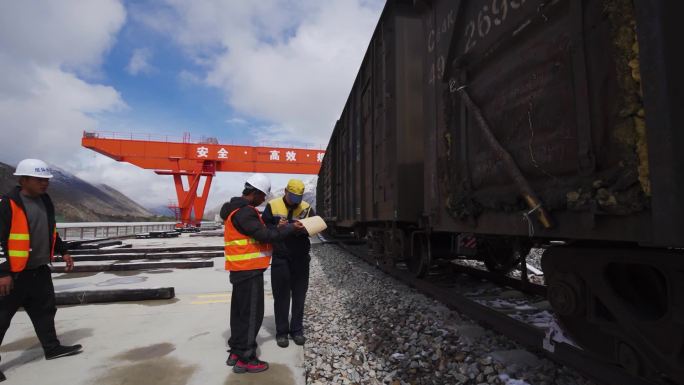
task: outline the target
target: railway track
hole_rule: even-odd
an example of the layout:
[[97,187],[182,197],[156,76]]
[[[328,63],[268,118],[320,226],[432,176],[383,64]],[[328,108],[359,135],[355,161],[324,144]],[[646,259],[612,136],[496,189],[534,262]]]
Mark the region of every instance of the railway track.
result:
[[602,384],[641,385],[664,385],[668,382],[654,383],[632,376],[620,367],[600,359],[573,345],[571,341],[563,336],[562,331],[555,322],[552,311],[545,299],[545,286],[519,280],[507,276],[493,275],[477,268],[460,265],[438,272],[431,272],[429,280],[417,278],[405,269],[391,265],[378,263],[376,258],[368,253],[367,247],[358,241],[330,238],[322,238],[323,242],[336,244],[343,249],[424,294],[510,338],[558,363],[574,369],[596,382]]

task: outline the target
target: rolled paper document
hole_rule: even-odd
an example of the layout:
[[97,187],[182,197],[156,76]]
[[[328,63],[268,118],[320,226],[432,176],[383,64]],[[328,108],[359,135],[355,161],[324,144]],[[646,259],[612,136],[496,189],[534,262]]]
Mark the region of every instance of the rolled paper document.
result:
[[312,217],[306,218],[298,220],[303,224],[307,231],[310,236],[312,236],[326,229],[327,226],[324,220],[319,216]]

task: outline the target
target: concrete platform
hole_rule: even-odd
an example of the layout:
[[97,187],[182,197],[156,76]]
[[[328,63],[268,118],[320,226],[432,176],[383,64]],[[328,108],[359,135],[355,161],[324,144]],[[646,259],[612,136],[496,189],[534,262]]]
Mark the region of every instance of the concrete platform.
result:
[[[84,352],[75,356],[46,361],[28,316],[22,311],[17,313],[0,349],[1,361],[0,368],[8,377],[7,384],[89,384],[116,385],[246,384],[268,384],[281,385],[304,384],[303,348],[292,343],[285,350],[276,346],[275,339],[275,327],[269,269],[265,275],[265,318],[258,339],[261,358],[269,362],[270,370],[257,374],[235,374],[224,364],[227,357],[226,342],[229,336],[229,312],[231,288],[221,258],[215,258],[215,267],[187,270],[157,270],[64,274],[53,274],[56,291],[172,286],[176,287],[176,298],[170,300],[72,306],[60,307],[56,317],[56,328],[63,344],[84,344]],[[137,247],[173,245],[220,245],[223,239],[215,237],[191,237],[185,233],[180,238],[126,241]]]

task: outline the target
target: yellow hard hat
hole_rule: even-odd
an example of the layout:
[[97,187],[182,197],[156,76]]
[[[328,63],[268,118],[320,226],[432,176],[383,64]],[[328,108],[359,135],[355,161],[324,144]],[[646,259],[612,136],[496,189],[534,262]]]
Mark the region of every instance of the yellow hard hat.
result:
[[305,188],[304,184],[301,180],[297,179],[290,179],[287,185],[286,190],[291,193],[297,195],[303,195]]

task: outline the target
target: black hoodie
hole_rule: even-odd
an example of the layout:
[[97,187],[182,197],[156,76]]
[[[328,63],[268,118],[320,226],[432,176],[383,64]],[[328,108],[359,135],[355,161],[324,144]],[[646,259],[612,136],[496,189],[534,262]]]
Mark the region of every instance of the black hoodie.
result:
[[[269,228],[259,219],[259,215],[255,209],[251,206],[249,201],[242,197],[233,197],[230,201],[224,204],[221,209],[220,215],[224,222],[233,211],[238,210],[232,217],[232,223],[239,232],[260,242],[271,243],[281,241],[295,233],[295,229],[292,224],[279,228]],[[263,272],[263,270],[248,270],[246,271],[236,271],[230,273],[230,279],[233,284],[243,280]]]
[[[10,275],[10,267],[8,257],[4,254],[8,247],[8,243],[12,220],[12,212],[9,200],[12,200],[25,211],[20,194],[21,188],[18,186],[12,190],[0,199],[0,245],[2,249],[0,252],[0,257],[6,258],[0,265],[0,277]],[[54,206],[50,198],[47,194],[41,194],[41,198],[46,208],[48,219],[48,233],[43,235],[49,238],[49,244],[52,245],[52,230],[56,224]],[[57,235],[54,251],[57,254],[63,255],[69,252],[66,243],[62,242],[61,238]],[[31,236],[40,236],[35,234],[31,234]]]
[[[308,263],[310,259],[309,254],[311,245],[308,233],[298,233],[294,236],[283,241],[275,242],[273,245],[274,248],[273,253],[273,258],[283,258],[295,263],[300,262]],[[276,228],[279,222],[279,218],[273,215],[271,205],[267,204],[262,216],[263,219],[269,228]],[[292,220],[292,213],[295,207],[290,207],[286,201],[285,205],[288,210],[288,220]],[[306,216],[311,217],[316,215],[312,207],[310,207]]]

